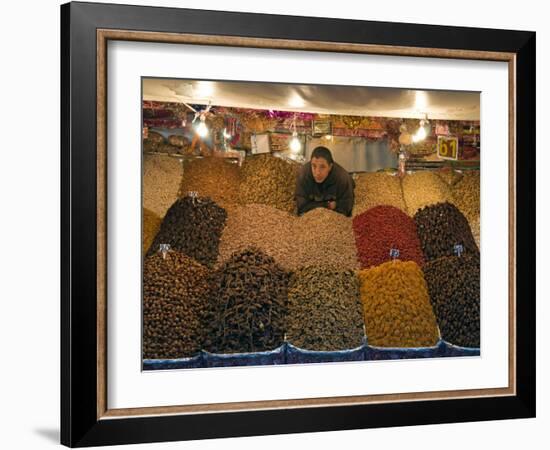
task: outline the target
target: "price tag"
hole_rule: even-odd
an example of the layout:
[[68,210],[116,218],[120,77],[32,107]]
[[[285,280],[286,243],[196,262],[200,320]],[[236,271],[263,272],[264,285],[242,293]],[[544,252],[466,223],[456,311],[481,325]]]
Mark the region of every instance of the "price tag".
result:
[[437,147],[437,151],[438,157],[443,159],[458,160],[458,137],[454,136],[438,136]]
[[453,250],[455,255],[460,257],[464,251],[464,248],[462,244],[455,244]]
[[198,201],[198,195],[199,197],[198,191],[189,191],[188,194],[189,197],[191,197],[193,205],[194,206],[196,206],[196,204]]
[[390,259],[391,257],[393,261],[394,260],[398,258],[400,254],[400,252],[399,250],[395,248],[391,248],[389,253]]
[[166,258],[166,254],[167,254],[171,247],[170,244],[160,244],[159,247],[159,252],[161,252],[164,260]]

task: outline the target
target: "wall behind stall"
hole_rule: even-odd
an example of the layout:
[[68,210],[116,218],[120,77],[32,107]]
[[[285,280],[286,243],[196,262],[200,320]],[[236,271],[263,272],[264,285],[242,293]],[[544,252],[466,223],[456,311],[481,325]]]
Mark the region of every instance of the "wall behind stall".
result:
[[[3,25],[1,29],[3,66],[0,75],[2,90],[1,123],[10,131],[3,134],[0,191],[2,198],[2,220],[0,226],[3,238],[0,329],[2,381],[0,385],[2,430],[0,434],[0,448],[13,450],[59,448],[59,172],[59,0],[32,0],[25,2],[5,2],[2,7]],[[546,343],[550,342],[550,327],[542,326],[548,322],[550,290],[548,284],[541,281],[538,287],[537,313],[538,419],[410,427],[174,443],[131,445],[124,449],[172,449],[276,450],[299,449],[432,449],[458,450],[484,448],[503,450],[547,447],[550,418],[549,356]],[[448,4],[440,0],[422,1],[360,2],[349,0],[334,2],[299,2],[292,0],[265,2],[246,0],[200,2],[185,0],[131,0],[132,4],[333,17],[374,20],[533,30],[537,30],[537,126],[542,131],[550,118],[547,109],[550,85],[544,82],[549,79],[550,32],[545,2],[530,0],[495,3],[469,0]],[[537,165],[538,175],[538,280],[545,280],[550,269],[547,256],[550,252],[550,218],[548,212],[548,190],[544,172],[550,165],[550,152],[544,151],[540,137]],[[39,139],[24,145],[21,138]],[[31,123],[33,131],[32,137],[28,132]]]
[[308,138],[306,150],[306,160],[309,160],[314,149],[318,146],[323,146],[328,148],[331,152],[334,160],[349,172],[374,172],[381,169],[397,167],[397,157],[389,151],[388,139],[382,139],[376,140],[359,137],[339,137],[333,136],[330,142],[322,138]]

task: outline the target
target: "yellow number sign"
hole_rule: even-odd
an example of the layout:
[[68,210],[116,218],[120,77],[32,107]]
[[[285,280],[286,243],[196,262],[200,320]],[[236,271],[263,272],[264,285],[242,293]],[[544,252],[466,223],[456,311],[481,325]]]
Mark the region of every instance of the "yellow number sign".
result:
[[437,148],[438,156],[443,159],[449,159],[458,160],[458,138],[454,136],[438,136]]

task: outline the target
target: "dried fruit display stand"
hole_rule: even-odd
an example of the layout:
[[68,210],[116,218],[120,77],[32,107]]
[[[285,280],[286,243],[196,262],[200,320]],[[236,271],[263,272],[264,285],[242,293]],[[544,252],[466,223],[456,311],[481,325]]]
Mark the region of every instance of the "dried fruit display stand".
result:
[[[200,154],[182,138],[161,139],[152,131],[144,143],[143,214],[143,368],[149,370],[185,368],[342,362],[480,355],[480,174],[475,164],[446,163],[417,159],[404,172],[390,166],[378,171],[353,172],[355,202],[350,218],[322,207],[297,216],[294,195],[297,174],[305,160],[292,160],[277,150],[256,155],[250,148],[257,133],[273,132],[273,148],[289,145],[279,126],[295,116],[274,111],[268,117],[252,112],[233,140],[245,146],[237,160],[229,153],[200,144]],[[341,135],[391,138],[392,121],[374,118],[353,120],[353,116],[329,116]],[[234,123],[235,111],[220,107],[208,125],[215,127]],[[300,130],[308,130],[315,114],[298,114]],[[418,147],[430,153],[430,142]],[[364,126],[376,127],[376,131],[360,129]]]

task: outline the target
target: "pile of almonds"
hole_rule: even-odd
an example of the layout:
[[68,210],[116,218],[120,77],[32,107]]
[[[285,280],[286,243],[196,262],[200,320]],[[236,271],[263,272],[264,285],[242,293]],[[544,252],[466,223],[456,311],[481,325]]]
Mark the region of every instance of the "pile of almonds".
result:
[[271,256],[286,269],[290,270],[310,265],[332,265],[345,269],[358,268],[354,236],[352,228],[352,219],[327,209],[318,208],[298,217],[266,205],[247,205],[242,207],[228,208],[228,220],[221,239],[219,265],[232,253],[249,246],[254,246]]

